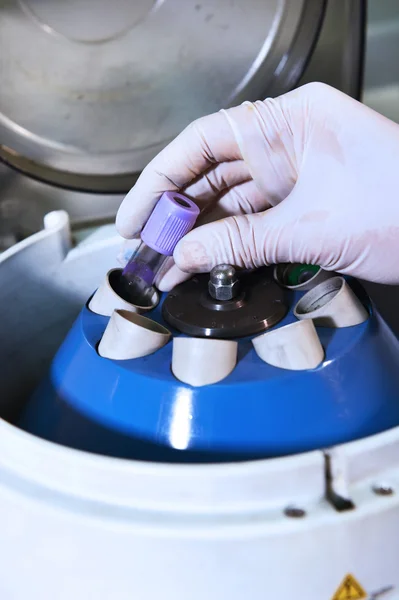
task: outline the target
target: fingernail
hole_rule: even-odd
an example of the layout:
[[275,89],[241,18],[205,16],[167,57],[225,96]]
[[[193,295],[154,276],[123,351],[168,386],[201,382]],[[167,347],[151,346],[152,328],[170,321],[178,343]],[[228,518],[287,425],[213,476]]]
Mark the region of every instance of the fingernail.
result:
[[157,287],[160,292],[166,292],[166,293],[170,292],[173,288],[175,284],[174,283],[170,276],[166,275],[158,284]]
[[169,272],[173,269],[174,265],[173,257],[168,257],[163,264],[158,272],[154,282],[155,286],[161,291],[170,291],[161,287],[165,281],[167,285]]
[[191,275],[183,272],[174,264],[159,280],[156,284],[160,292],[168,292],[174,288],[177,285],[188,279]]

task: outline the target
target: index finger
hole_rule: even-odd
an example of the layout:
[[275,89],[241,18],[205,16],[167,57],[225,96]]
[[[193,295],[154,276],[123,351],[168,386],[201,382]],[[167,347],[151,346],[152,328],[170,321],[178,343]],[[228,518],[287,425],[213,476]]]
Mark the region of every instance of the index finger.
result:
[[125,197],[119,209],[116,220],[116,226],[119,233],[126,238],[132,238],[141,230],[163,192],[179,190],[194,180],[211,166],[216,163],[233,160],[241,158],[240,151],[229,122],[222,111],[196,120],[190,125],[148,164],[138,179],[135,185]]

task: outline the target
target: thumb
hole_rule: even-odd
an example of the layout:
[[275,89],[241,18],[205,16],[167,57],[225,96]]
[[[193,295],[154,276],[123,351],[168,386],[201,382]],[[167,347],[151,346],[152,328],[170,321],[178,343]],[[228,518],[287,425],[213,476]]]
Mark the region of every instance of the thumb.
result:
[[261,266],[289,262],[296,262],[304,264],[320,264],[321,257],[320,251],[323,246],[323,230],[318,223],[309,223],[303,215],[294,216],[291,202],[287,199],[283,203],[262,213],[231,217],[196,228],[183,238],[176,247],[173,258],[180,270],[187,272],[208,272],[216,265],[226,263],[240,268],[253,269]]

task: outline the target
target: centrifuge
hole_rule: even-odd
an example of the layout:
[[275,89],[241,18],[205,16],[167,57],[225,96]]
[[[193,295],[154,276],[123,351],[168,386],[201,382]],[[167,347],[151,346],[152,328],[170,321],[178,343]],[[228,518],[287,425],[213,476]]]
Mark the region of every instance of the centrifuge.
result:
[[2,384],[0,452],[1,560],[1,593],[3,598],[158,598],[280,598],[301,597],[309,599],[397,598],[399,447],[398,342],[358,282],[303,265],[284,265],[242,274],[223,264],[215,272],[192,279],[161,298],[155,289],[149,306],[139,308],[117,294],[122,268],[115,259],[121,243],[112,226],[101,227],[79,244],[72,245],[67,213],[48,213],[43,230],[5,252],[0,260],[2,323],[0,375]]
[[[109,600],[289,599],[324,600],[399,599],[399,467],[398,341],[359,282],[307,265],[281,265],[240,274],[229,264],[184,283],[167,295],[148,288],[145,302],[136,302],[120,293],[125,266],[117,261],[121,241],[112,224],[117,206],[146,163],[193,118],[240,102],[277,95],[308,81],[321,80],[357,98],[361,89],[365,3],[361,0],[313,0],[141,2],[52,2],[0,0],[1,83],[0,90],[0,247],[12,246],[0,256],[0,566],[0,598],[6,600]],[[92,226],[84,235],[77,227]]]

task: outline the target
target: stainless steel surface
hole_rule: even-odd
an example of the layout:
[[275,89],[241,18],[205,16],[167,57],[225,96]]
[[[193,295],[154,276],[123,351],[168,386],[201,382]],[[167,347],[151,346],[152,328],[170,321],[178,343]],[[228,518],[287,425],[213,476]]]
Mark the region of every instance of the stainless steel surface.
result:
[[356,98],[360,98],[362,85],[364,53],[364,41],[366,22],[366,8],[367,0],[328,0],[323,24],[317,44],[305,71],[299,82],[299,86],[312,81],[320,81],[328,84]]
[[217,266],[216,266],[211,270],[210,277],[208,284],[208,290],[213,299],[225,301],[235,298],[239,292],[239,281],[234,267],[227,264],[222,264]]
[[41,229],[43,225],[44,214],[53,210],[64,209],[68,212],[74,229],[105,222],[112,222],[123,196],[119,195],[105,195],[74,192],[40,182],[20,174],[0,163],[0,227],[2,234],[8,233],[16,236],[17,240],[22,239]]
[[399,40],[399,4],[397,0],[369,0],[368,7],[367,52],[367,58],[365,72],[365,89],[380,87],[393,84],[398,84],[399,80],[399,65],[397,59],[397,51]]
[[393,120],[399,123],[399,63],[397,59],[397,49],[399,45],[399,2],[395,0],[369,0],[368,7],[368,18],[365,72],[363,101],[369,106]]
[[[73,229],[103,221],[112,221],[124,195],[113,194],[83,193],[52,186],[30,178],[0,163],[0,212],[1,232],[5,245],[41,229],[44,214],[49,211],[63,208],[69,212]],[[299,83],[315,80],[324,81],[348,93],[356,96],[359,90],[361,68],[362,8],[363,2],[359,0],[327,0],[325,16],[318,41],[313,50],[312,57]],[[12,103],[14,93],[18,96],[19,112],[28,111],[31,103],[46,96],[49,89],[49,79],[42,77],[43,71],[39,62],[34,70],[27,71],[26,78],[30,72],[34,80],[30,85],[35,87],[37,94],[32,98],[21,98],[21,91],[10,85],[10,77],[15,82],[10,71],[13,65],[9,49],[4,53],[4,38],[0,32],[0,98],[8,95],[8,103]],[[212,57],[223,70],[235,69],[234,62],[236,53],[241,52],[244,61],[248,53],[246,49],[252,35],[249,27],[245,27],[246,35],[242,34],[241,22],[236,37],[236,51],[230,55],[224,50],[220,56]],[[71,185],[71,179],[75,185],[91,189],[105,185],[104,178],[65,175],[59,171],[55,171],[50,175],[60,184]],[[43,112],[51,107],[46,119],[50,138],[66,124],[61,108],[63,103],[49,107],[47,100]],[[99,53],[98,60],[102,60],[103,44],[72,42],[56,36],[66,53],[76,46],[87,52]],[[18,0],[0,1],[0,23],[4,23],[3,19],[7,9],[9,19],[12,14],[19,15]],[[37,61],[39,49],[33,51],[23,37],[12,40],[20,55],[33,53]],[[30,17],[26,16],[26,24],[36,36],[50,37],[53,44],[55,34],[50,30],[47,35]],[[197,18],[204,20],[213,12],[208,8],[216,2],[202,3],[198,0]],[[179,89],[179,103],[192,101],[192,92],[182,85]],[[76,110],[83,111],[79,104],[82,100],[88,113],[91,102],[87,99],[78,100],[76,95],[70,99]],[[129,177],[117,180],[124,192],[132,183],[135,178]],[[48,1],[50,13],[56,7],[67,6],[66,0]],[[37,176],[46,177],[46,170],[33,164]],[[135,122],[128,122],[127,128],[134,140]],[[16,66],[17,71],[32,63],[33,58]],[[27,130],[21,130],[21,143],[29,137]],[[296,67],[304,68],[307,56],[303,56]],[[208,90],[196,85],[196,93],[207,94]],[[12,161],[16,164],[21,162],[21,158],[14,154]],[[86,87],[83,76],[82,90],[93,84],[90,78]],[[141,73],[139,57],[133,63]],[[283,87],[290,87],[292,82],[283,79]],[[0,120],[0,130],[5,127],[3,116]],[[15,125],[7,121],[9,132]],[[323,4],[322,0],[317,0],[312,6]],[[193,52],[187,44],[189,54],[193,59]],[[298,75],[297,70],[291,69],[291,75]],[[107,94],[101,98],[107,105]],[[90,139],[91,133],[87,125],[86,131]],[[37,2],[31,6],[39,10]],[[140,120],[140,113],[135,111],[136,117]],[[98,6],[97,0],[93,0],[93,5]],[[95,144],[87,140],[87,146]],[[306,26],[303,35],[308,35]],[[0,145],[4,141],[0,135]],[[90,123],[95,119],[92,114]],[[72,4],[75,10],[78,5]],[[71,130],[77,129],[75,124]],[[118,23],[113,21],[115,28]],[[65,89],[61,86],[60,93]]]
[[220,0],[140,1],[118,0],[0,0],[0,148],[3,159],[24,171],[51,182],[92,191],[126,191],[150,159],[187,124],[198,117],[244,100],[279,94],[296,84],[317,35],[324,4],[322,0]]

